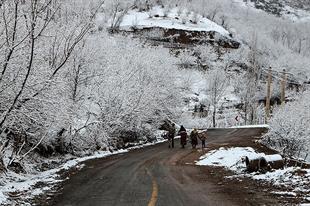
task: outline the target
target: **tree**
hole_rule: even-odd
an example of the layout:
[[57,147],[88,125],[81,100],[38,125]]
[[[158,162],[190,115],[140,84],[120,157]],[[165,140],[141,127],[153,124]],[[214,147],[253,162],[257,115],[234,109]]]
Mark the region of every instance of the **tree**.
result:
[[271,147],[276,149],[286,156],[290,157],[294,157],[303,158],[309,153],[310,145],[310,141],[309,137],[310,133],[309,127],[310,121],[309,107],[310,95],[309,90],[299,96],[294,102],[287,103],[284,107],[280,107],[275,110],[270,122],[269,121],[270,129],[264,137],[264,142]]
[[213,70],[207,73],[208,95],[210,99],[210,101],[212,108],[213,112],[212,113],[212,121],[213,127],[216,127],[216,117],[217,109],[219,105],[219,103],[224,94],[228,84],[225,72],[219,69],[215,69],[217,70]]
[[258,104],[259,97],[259,93],[261,89],[266,89],[261,85],[262,69],[262,64],[263,60],[261,58],[260,51],[257,44],[258,44],[257,39],[256,33],[254,33],[252,39],[249,50],[247,53],[247,59],[244,59],[247,63],[245,72],[239,75],[236,79],[235,89],[237,93],[241,100],[242,105],[242,112],[243,112],[242,116],[245,124],[254,124],[257,119],[257,115],[256,115]]
[[[70,58],[73,52],[92,27],[92,22],[102,2],[98,1],[97,7],[88,8],[84,13],[77,15],[71,9],[69,13],[66,7],[75,5],[73,1],[41,0],[32,0],[28,1],[3,1],[0,10],[1,15],[0,28],[5,32],[0,33],[0,57],[3,61],[0,70],[1,71],[0,78],[0,132],[9,129],[14,135],[21,134],[26,137],[18,152],[12,156],[11,163],[14,159],[14,155],[18,155],[23,149],[31,144],[37,146],[49,135],[51,131],[58,133],[67,122],[65,116],[67,108],[66,97],[63,93],[63,85],[62,76],[67,66],[71,63]],[[30,147],[29,152],[35,149]],[[69,20],[71,24],[66,24]]]

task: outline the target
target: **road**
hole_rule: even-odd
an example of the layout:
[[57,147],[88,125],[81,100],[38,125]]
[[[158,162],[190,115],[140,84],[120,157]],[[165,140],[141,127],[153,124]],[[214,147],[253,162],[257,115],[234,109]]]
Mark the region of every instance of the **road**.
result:
[[[209,205],[213,206],[220,205],[224,206],[243,205],[276,205],[276,202],[263,191],[248,192],[244,185],[235,185],[225,186],[221,185],[219,177],[210,175],[214,172],[211,168],[195,166],[193,163],[194,159],[198,157],[200,153],[196,150],[190,149],[188,144],[186,149],[181,149],[177,139],[175,149],[168,149],[167,143],[164,143],[123,154],[117,155],[102,159],[92,160],[85,162],[85,167],[75,174],[71,174],[69,179],[65,181],[60,192],[50,201],[46,202],[47,205],[51,205],[68,206],[72,205],[87,206],[152,206],[192,206]],[[260,136],[262,129],[218,129],[208,131],[207,147],[218,145],[225,145],[229,142],[243,142],[251,140],[255,136]],[[249,183],[246,188],[250,188],[252,183]]]

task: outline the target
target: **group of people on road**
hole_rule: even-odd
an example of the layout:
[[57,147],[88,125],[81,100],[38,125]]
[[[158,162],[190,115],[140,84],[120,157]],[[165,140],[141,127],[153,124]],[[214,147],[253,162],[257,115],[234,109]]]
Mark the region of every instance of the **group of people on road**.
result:
[[[202,147],[203,148],[207,147],[206,146],[206,134],[199,134],[198,130],[195,127],[191,132],[189,136],[190,141],[193,149],[194,149],[197,147],[198,143],[198,139],[200,139]],[[182,124],[177,134],[180,136],[180,141],[182,149],[183,147],[184,149],[187,143],[188,135],[188,134],[184,126]],[[176,130],[175,125],[173,122],[170,128],[169,127],[168,133],[167,135],[169,144],[169,148],[174,148],[174,139],[176,134]]]

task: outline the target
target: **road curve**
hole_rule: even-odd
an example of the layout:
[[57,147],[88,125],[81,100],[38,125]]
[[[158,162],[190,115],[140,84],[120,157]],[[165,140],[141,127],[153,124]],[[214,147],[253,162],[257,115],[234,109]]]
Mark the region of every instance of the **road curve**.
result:
[[[165,143],[130,152],[101,159],[87,161],[84,168],[65,181],[59,194],[54,197],[50,202],[43,203],[47,205],[68,206],[74,205],[85,206],[152,206],[195,206],[206,205],[215,206],[251,205],[251,201],[240,204],[240,198],[233,194],[229,195],[223,193],[219,185],[207,179],[211,177],[205,175],[202,167],[196,166],[188,162],[179,163],[183,159],[194,152],[188,145],[186,149],[181,149],[177,140],[175,149],[168,149],[167,143]],[[209,130],[207,144],[224,144],[229,141],[240,141],[241,139],[250,138],[261,135],[262,129],[218,129],[214,130]]]

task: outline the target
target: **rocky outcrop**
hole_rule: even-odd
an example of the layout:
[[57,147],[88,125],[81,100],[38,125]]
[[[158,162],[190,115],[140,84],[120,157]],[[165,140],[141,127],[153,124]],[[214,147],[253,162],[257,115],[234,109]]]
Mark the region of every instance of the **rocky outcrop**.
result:
[[[273,14],[277,16],[281,16],[281,12],[282,13],[284,9],[284,5],[281,1],[277,0],[250,0],[250,2],[254,3],[255,7],[255,8],[263,10],[268,13],[269,13]],[[243,0],[246,2],[247,2],[247,0]]]
[[287,13],[291,11],[286,11],[285,6],[289,6],[295,9],[302,9],[308,11],[310,11],[310,1],[308,0],[242,0],[245,2],[250,2],[254,3],[255,8],[260,9],[268,13],[269,13],[273,14],[277,16],[281,16],[283,13]]
[[135,29],[131,31],[126,31],[125,33],[129,32],[134,34],[136,36],[142,37],[155,44],[161,44],[168,47],[172,47],[176,48],[181,47],[185,47],[208,43],[210,44],[219,45],[225,48],[237,49],[240,47],[240,43],[236,40],[229,36],[224,36],[214,31],[208,31],[210,32],[202,31],[193,31],[176,29],[172,29],[156,27],[150,27],[152,28]]

